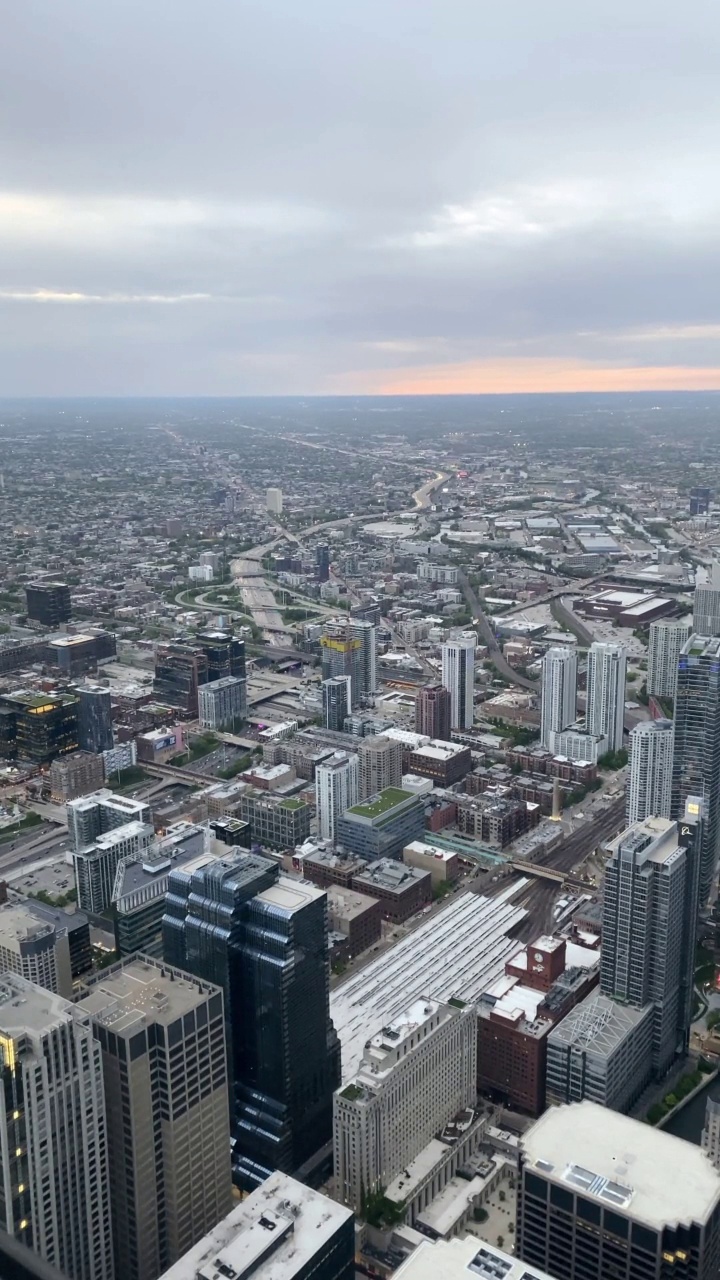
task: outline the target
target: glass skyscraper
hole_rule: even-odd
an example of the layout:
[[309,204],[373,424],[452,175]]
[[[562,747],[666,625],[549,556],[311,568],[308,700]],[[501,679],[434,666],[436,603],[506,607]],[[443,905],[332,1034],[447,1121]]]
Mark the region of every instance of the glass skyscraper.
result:
[[113,740],[111,697],[109,690],[101,687],[82,687],[77,688],[78,706],[78,745],[82,750],[97,754],[113,748]]
[[671,817],[678,819],[682,818],[688,797],[697,797],[703,801],[705,819],[702,825],[699,876],[699,900],[701,907],[710,897],[717,868],[720,809],[720,639],[693,634],[684,646],[679,656],[675,705],[675,730],[671,806]]
[[340,1045],[330,1019],[326,895],[314,886],[280,877],[276,865],[263,857],[242,851],[222,859],[211,858],[192,869],[171,871],[163,929],[164,959],[221,986],[224,990],[234,1144],[234,1177],[243,1187],[254,1187],[275,1169],[297,1174],[332,1140],[332,1094],[340,1082]]

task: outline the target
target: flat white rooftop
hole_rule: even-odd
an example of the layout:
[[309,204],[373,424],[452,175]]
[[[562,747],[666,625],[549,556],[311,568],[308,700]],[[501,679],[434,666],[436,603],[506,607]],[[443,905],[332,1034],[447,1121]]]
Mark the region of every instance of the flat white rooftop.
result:
[[409,843],[402,852],[409,851],[413,853],[420,854],[438,861],[449,861],[457,857],[457,853],[452,850],[441,849],[437,846],[421,841],[417,840]]
[[318,888],[309,882],[292,880],[288,878],[281,877],[277,882],[257,895],[257,900],[262,901],[286,911],[295,911],[324,896],[324,890]]
[[410,1003],[423,997],[445,1003],[453,997],[472,1004],[503,973],[506,961],[523,947],[518,941],[507,936],[509,931],[524,919],[528,912],[510,901],[518,886],[514,885],[492,899],[471,893],[464,893],[398,943],[340,985],[331,994],[331,1015],[342,1045],[343,1084],[352,1079],[357,1073],[366,1040],[405,1011]]
[[525,1133],[522,1143],[526,1164],[537,1168],[541,1175],[629,1216],[655,1230],[674,1224],[706,1221],[720,1201],[720,1176],[700,1147],[589,1101],[550,1109]]
[[255,1280],[289,1280],[308,1273],[307,1269],[320,1247],[329,1242],[343,1225],[352,1220],[352,1212],[316,1191],[279,1172],[275,1172],[163,1275],[162,1280],[222,1280],[227,1276],[251,1277]]
[[553,1280],[548,1274],[527,1263],[519,1261],[503,1251],[472,1236],[463,1239],[455,1238],[448,1241],[423,1241],[394,1274],[393,1280]]

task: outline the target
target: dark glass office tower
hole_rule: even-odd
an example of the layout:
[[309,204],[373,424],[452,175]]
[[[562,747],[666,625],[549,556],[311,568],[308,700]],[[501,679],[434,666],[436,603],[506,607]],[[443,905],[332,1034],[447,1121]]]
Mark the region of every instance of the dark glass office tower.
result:
[[320,583],[329,581],[330,556],[329,548],[327,544],[320,544],[317,548],[316,554],[317,570],[317,578]]
[[78,704],[78,743],[81,749],[96,754],[113,748],[113,739],[111,697],[109,690],[102,688],[88,688],[82,687],[77,690]]
[[153,691],[158,700],[165,702],[187,715],[198,716],[198,686],[208,682],[208,658],[204,650],[197,644],[172,643],[158,646],[155,656],[155,674]]
[[351,677],[342,675],[322,680],[323,716],[323,723],[325,728],[342,733],[345,719],[351,713]]
[[196,642],[206,653],[208,665],[208,681],[210,682],[230,676],[234,677],[245,678],[246,674],[244,641],[222,631],[199,632],[196,637]]
[[239,851],[220,860],[212,859],[191,872],[171,871],[163,929],[164,959],[223,987],[232,1089],[234,1176],[241,1185],[251,1189],[276,1169],[296,1174],[332,1140],[332,1093],[340,1082],[340,1046],[330,1019],[326,895],[313,886],[279,877],[277,866],[261,856]]
[[675,732],[672,785],[671,816],[679,821],[684,815],[686,802],[690,796],[702,800],[704,819],[702,823],[699,875],[699,903],[702,908],[711,895],[717,866],[720,825],[720,639],[692,635],[679,654],[675,707]]
[[26,601],[28,618],[54,630],[71,619],[71,599],[69,586],[61,582],[29,583],[26,588]]

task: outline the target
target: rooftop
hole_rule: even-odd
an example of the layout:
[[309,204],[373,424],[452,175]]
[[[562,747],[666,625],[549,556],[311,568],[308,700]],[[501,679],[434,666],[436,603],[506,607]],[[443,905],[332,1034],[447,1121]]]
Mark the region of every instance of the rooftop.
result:
[[30,982],[18,975],[5,972],[0,980],[0,1056],[7,1065],[7,1051],[2,1044],[2,1038],[15,1039],[26,1034],[39,1035],[56,1026],[67,1023],[73,1019],[74,1007],[68,1000]]
[[289,1280],[306,1274],[319,1247],[328,1243],[345,1224],[352,1222],[352,1212],[329,1198],[282,1173],[275,1172],[163,1275],[162,1280],[219,1280],[223,1277],[234,1276],[241,1278],[252,1276],[254,1280]]
[[537,1168],[543,1178],[571,1188],[586,1197],[625,1214],[657,1231],[667,1225],[706,1221],[720,1201],[720,1176],[700,1147],[589,1101],[551,1108],[525,1133],[522,1143],[526,1166]]
[[290,913],[300,910],[312,902],[324,896],[325,891],[306,881],[300,881],[281,876],[271,887],[257,894],[256,900]]
[[459,894],[436,915],[428,918],[410,934],[338,986],[331,994],[331,1016],[341,1041],[344,1082],[352,1079],[357,1072],[367,1039],[404,1011],[410,1002],[424,997],[446,1003],[452,996],[474,1004],[491,982],[504,973],[505,962],[522,947],[508,935],[528,914],[510,900],[520,887],[516,884],[491,899],[472,893]]
[[353,919],[361,915],[369,909],[375,908],[377,904],[377,899],[343,886],[331,885],[327,887],[328,913],[335,918]]
[[548,1274],[527,1263],[519,1261],[503,1251],[472,1236],[468,1236],[464,1239],[454,1238],[449,1240],[423,1241],[394,1274],[394,1280],[479,1280],[553,1280]]
[[440,848],[432,844],[417,840],[411,842],[404,848],[403,853],[409,851],[439,861],[450,861],[458,856],[453,850]]
[[88,985],[78,1007],[103,1026],[111,1028],[117,1034],[134,1032],[151,1023],[159,1023],[166,1026],[193,1010],[218,990],[210,984],[190,978],[179,970],[144,957],[134,957],[106,971]]
[[570,1011],[550,1032],[549,1043],[568,1044],[591,1050],[600,1058],[609,1057],[623,1040],[641,1023],[649,1016],[650,1005],[639,1008],[618,1003],[598,991],[594,991]]
[[347,812],[365,818],[372,819],[384,814],[404,801],[413,797],[411,793],[398,788],[389,787],[365,801],[350,808]]
[[410,866],[391,858],[383,858],[370,863],[365,871],[358,873],[354,878],[354,883],[361,883],[370,884],[399,892],[403,892],[414,883],[427,879],[432,873],[421,868]]

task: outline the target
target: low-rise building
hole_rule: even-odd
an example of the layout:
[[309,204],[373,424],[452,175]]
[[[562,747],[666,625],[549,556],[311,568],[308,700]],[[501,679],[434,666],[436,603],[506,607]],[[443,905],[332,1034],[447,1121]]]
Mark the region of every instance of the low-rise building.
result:
[[505,787],[497,787],[473,798],[461,796],[456,797],[456,819],[459,830],[487,844],[503,848],[538,824],[541,817],[541,810],[538,804],[516,798]]
[[373,861],[365,871],[354,875],[353,888],[380,900],[383,918],[394,923],[403,923],[432,901],[432,878],[430,872],[411,866],[406,866],[393,859],[386,858]]
[[293,848],[304,841],[310,834],[310,807],[305,801],[294,798],[279,799],[265,792],[248,787],[240,796],[239,807],[239,816],[250,824],[253,841],[273,848],[284,849]]
[[165,764],[174,757],[182,753],[185,747],[183,729],[179,724],[171,727],[153,729],[138,735],[135,743],[138,761],[154,764]]
[[331,849],[319,848],[315,846],[307,854],[301,849],[295,852],[293,864],[295,870],[302,870],[303,876],[322,888],[335,885],[352,889],[354,876],[366,870],[368,866],[367,860],[354,856],[344,855]]
[[460,874],[460,863],[458,854],[450,850],[443,849],[431,844],[418,840],[410,842],[403,850],[402,859],[405,865],[417,868],[430,872],[433,888],[442,884],[451,883],[457,880]]
[[335,935],[330,959],[349,960],[367,949],[380,939],[383,915],[381,901],[377,898],[337,885],[331,885],[327,891],[329,933]]

